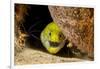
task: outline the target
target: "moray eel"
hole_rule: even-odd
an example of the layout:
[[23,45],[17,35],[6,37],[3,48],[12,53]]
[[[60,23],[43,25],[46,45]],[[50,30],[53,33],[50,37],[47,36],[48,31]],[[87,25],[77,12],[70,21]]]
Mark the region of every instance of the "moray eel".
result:
[[40,34],[41,41],[43,45],[49,53],[54,54],[58,53],[61,49],[62,48],[63,48],[65,44],[65,39],[66,41],[65,37],[56,23],[52,22],[48,24],[41,33],[41,36]]

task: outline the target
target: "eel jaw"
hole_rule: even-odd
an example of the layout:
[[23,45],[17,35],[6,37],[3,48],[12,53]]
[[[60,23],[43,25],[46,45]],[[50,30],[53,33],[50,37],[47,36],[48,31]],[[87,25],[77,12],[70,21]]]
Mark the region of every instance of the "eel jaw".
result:
[[65,44],[65,41],[59,42],[54,42],[48,41],[50,46],[47,48],[48,52],[52,54],[55,54],[61,50],[61,48],[63,48]]
[[50,46],[54,47],[58,47],[60,44],[60,42],[55,42],[49,41]]

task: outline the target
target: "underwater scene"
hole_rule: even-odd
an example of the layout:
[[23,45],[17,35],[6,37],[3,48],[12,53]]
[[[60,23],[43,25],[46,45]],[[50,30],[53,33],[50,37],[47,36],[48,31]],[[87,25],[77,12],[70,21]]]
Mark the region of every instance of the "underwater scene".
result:
[[14,6],[14,64],[17,65],[36,64],[42,64],[61,63],[78,62],[87,61],[94,61],[94,8],[84,7],[77,7],[61,6],[47,5],[29,4],[21,4],[15,3]]

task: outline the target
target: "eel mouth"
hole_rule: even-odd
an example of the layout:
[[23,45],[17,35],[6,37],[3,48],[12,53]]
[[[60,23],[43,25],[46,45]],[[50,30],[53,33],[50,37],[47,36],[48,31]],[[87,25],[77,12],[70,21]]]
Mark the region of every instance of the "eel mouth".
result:
[[49,40],[50,46],[54,47],[58,47],[61,43],[62,42],[54,42],[50,41]]

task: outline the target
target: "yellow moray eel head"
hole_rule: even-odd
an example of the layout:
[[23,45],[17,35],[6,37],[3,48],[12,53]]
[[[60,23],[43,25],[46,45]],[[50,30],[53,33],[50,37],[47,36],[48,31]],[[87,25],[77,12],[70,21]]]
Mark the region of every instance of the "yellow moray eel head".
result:
[[55,54],[60,51],[60,49],[64,47],[65,43],[65,38],[63,34],[57,24],[53,22],[52,22],[48,24],[41,33],[40,37],[41,39],[41,41],[43,45],[47,50],[49,53],[54,54]]

